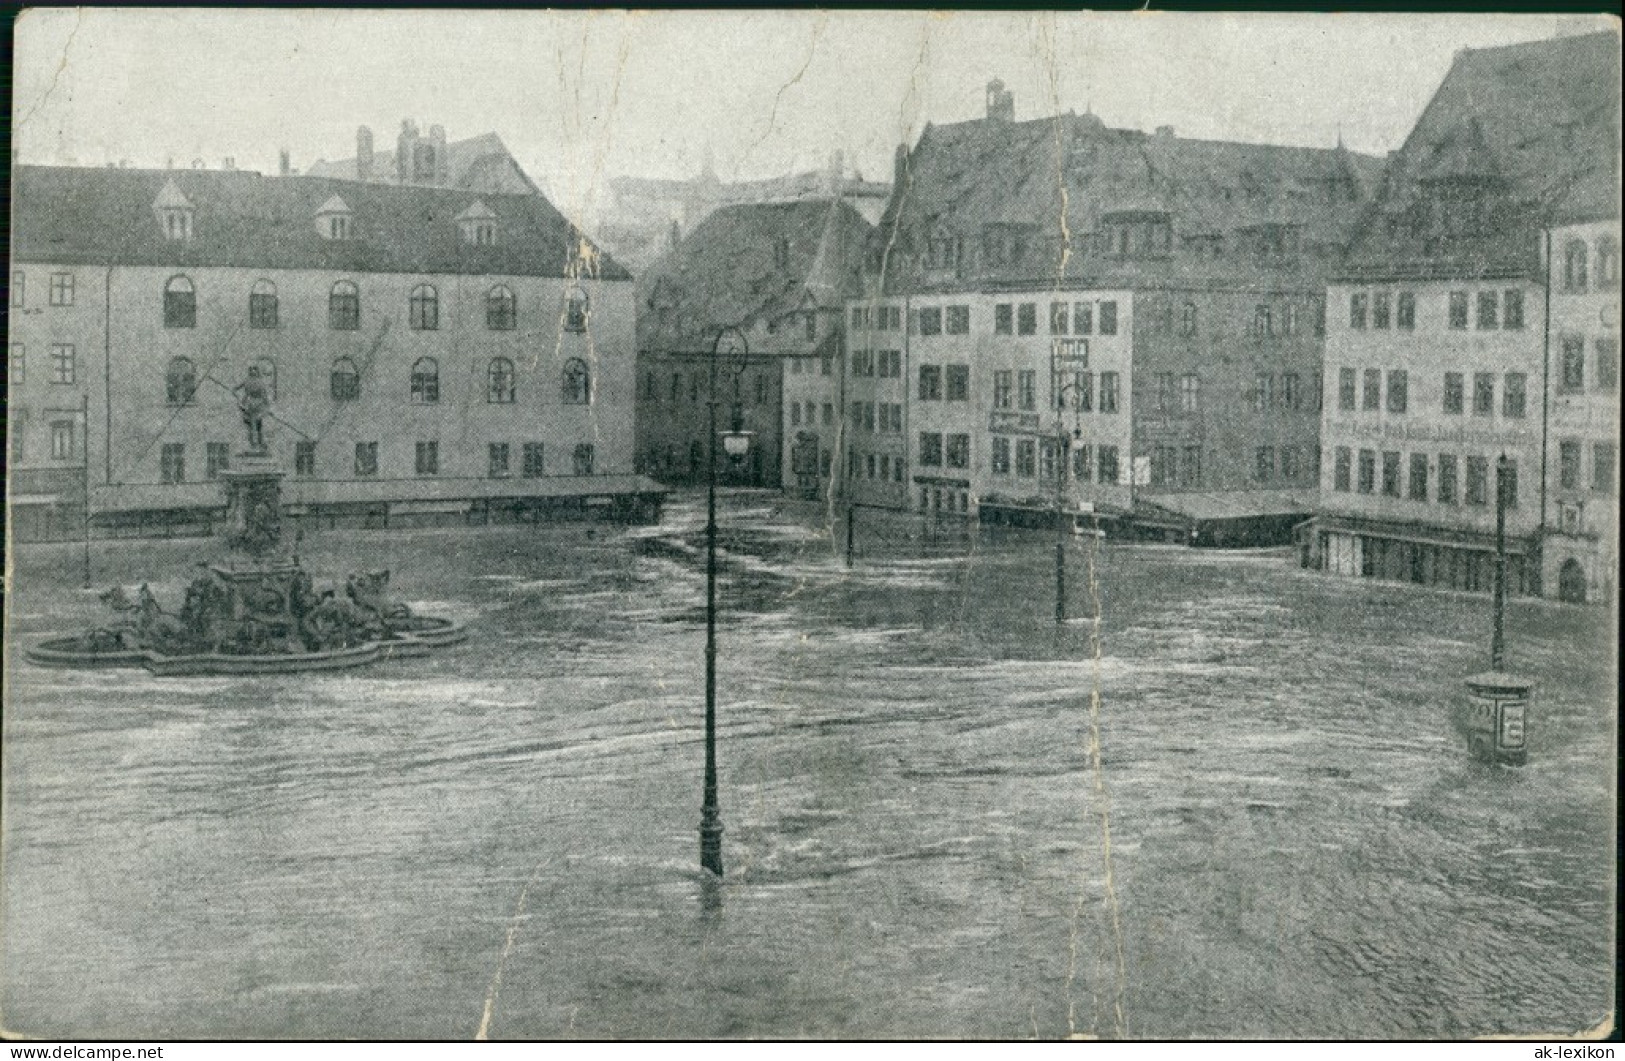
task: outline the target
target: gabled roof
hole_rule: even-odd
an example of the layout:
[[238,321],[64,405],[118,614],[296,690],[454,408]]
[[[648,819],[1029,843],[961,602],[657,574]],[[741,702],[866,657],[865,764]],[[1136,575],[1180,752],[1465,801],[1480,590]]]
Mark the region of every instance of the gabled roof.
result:
[[497,216],[494,211],[481,200],[476,199],[472,204],[456,216],[455,221],[495,220]]
[[[891,290],[1057,280],[1063,242],[1071,240],[1065,282],[1157,282],[1159,277],[1184,283],[1245,275],[1252,266],[1240,259],[1203,259],[1177,252],[1179,241],[1190,236],[1228,235],[1268,225],[1296,225],[1305,243],[1340,250],[1381,169],[1380,161],[1341,148],[1303,148],[1192,139],[1106,127],[1097,116],[1068,113],[1024,122],[984,119],[926,128],[916,146],[900,160],[901,181],[879,226],[878,245],[887,252]],[[935,233],[956,235],[974,259],[982,233],[1000,225],[1021,227],[1043,242],[1019,264],[1007,267],[980,261],[954,280],[939,280],[915,270],[909,261]],[[1127,262],[1096,255],[1088,238],[1112,221],[1151,217],[1165,214],[1172,224],[1177,251],[1162,263]]]
[[[840,199],[827,199],[730,206],[716,210],[663,259],[639,278],[639,346],[679,347],[696,342],[725,325],[744,327],[811,307],[838,307],[861,291],[860,270],[865,243],[873,229],[855,209]],[[787,244],[788,262],[783,267],[775,263],[776,246]],[[665,328],[660,327],[660,308],[667,310]]]
[[[540,194],[481,195],[496,206],[499,239],[489,247],[461,240],[454,218],[470,204],[467,191],[377,184],[299,176],[268,178],[249,171],[109,169],[19,166],[13,170],[13,256],[15,260],[67,264],[197,267],[209,266],[409,273],[479,273],[563,277],[580,253],[581,233]],[[167,184],[172,184],[195,208],[190,240],[165,240],[151,206]],[[336,203],[349,206],[354,220],[351,240],[324,240],[309,221]],[[624,268],[600,254],[597,276],[608,280],[630,279]]]
[[[474,137],[446,143],[448,186],[480,191],[540,192],[511,154],[498,134],[487,132]],[[307,168],[306,175],[349,180],[358,180],[357,158],[348,158],[334,162],[318,160]],[[397,183],[396,152],[392,146],[381,144],[374,154],[372,183]]]
[[352,213],[351,209],[339,195],[333,195],[315,211],[318,216],[329,214],[335,214]]
[[[1400,150],[1392,156],[1379,193],[1358,230],[1344,271],[1351,277],[1538,275],[1539,231],[1549,224],[1574,217],[1619,216],[1620,38],[1615,32],[1604,32],[1461,52]],[[1488,223],[1452,230],[1442,222],[1446,212],[1480,196]]]
[[181,209],[191,209],[193,205],[176,185],[174,180],[166,181],[153,202],[153,207],[158,210]]

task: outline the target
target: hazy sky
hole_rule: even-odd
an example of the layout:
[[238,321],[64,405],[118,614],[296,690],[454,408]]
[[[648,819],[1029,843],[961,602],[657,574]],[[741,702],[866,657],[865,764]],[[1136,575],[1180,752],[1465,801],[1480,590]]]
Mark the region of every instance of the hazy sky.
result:
[[444,125],[451,140],[494,130],[570,215],[590,219],[603,201],[605,177],[623,175],[682,177],[696,173],[708,144],[723,178],[770,176],[824,164],[835,149],[866,175],[888,180],[895,145],[916,139],[923,124],[980,117],[986,81],[999,76],[1014,93],[1017,119],[1090,108],[1110,125],[1147,129],[1172,124],[1180,135],[1330,146],[1340,131],[1350,148],[1379,153],[1398,146],[1461,47],[1483,47],[1608,26],[1604,19],[1540,16],[754,12],[472,12],[33,9],[16,24],[14,141],[23,162],[93,165],[124,159],[137,166],[188,165],[196,158],[274,173],[279,147],[290,149],[296,170],[316,159],[352,157],[358,124],[371,125],[379,150],[391,150],[403,117]]

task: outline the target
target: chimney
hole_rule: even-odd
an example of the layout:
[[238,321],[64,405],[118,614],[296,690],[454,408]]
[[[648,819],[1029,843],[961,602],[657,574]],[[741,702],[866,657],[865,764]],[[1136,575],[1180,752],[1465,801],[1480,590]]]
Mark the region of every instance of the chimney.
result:
[[433,154],[431,182],[439,186],[446,186],[450,185],[449,172],[449,163],[446,147],[446,134],[443,126],[437,124],[430,127],[429,138]]
[[1001,79],[995,79],[987,83],[986,96],[986,116],[989,121],[1011,122],[1014,117],[1013,93],[1007,91]]
[[1160,139],[1175,139],[1175,128],[1171,125],[1162,125],[1155,128],[1155,136]]
[[410,183],[412,178],[412,169],[418,133],[415,123],[410,118],[403,121],[397,142],[396,159],[397,181],[402,184]]
[[368,126],[363,125],[358,127],[356,138],[357,160],[357,178],[361,181],[371,181],[373,177],[374,158],[373,153],[373,134]]
[[236,169],[234,158],[228,156],[222,160],[222,170],[227,171],[232,171]]
[[289,176],[291,172],[291,157],[289,149],[285,147],[279,151],[279,174],[282,176]]
[[895,150],[894,159],[894,172],[893,181],[894,189],[899,190],[903,187],[908,158],[908,150],[906,144],[899,144]]

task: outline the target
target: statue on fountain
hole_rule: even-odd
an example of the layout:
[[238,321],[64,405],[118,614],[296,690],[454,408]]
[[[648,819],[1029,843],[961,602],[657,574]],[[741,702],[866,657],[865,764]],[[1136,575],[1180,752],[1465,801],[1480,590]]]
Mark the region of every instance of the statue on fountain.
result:
[[246,429],[249,453],[266,454],[263,425],[264,419],[270,413],[271,403],[270,393],[258,366],[249,366],[247,378],[234,391],[238,398],[238,406]]

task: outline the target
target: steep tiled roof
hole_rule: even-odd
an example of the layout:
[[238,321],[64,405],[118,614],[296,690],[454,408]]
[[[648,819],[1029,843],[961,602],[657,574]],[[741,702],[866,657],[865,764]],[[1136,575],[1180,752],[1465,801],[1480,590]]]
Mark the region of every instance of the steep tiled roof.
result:
[[[1336,148],[1317,149],[1210,141],[1108,128],[1096,116],[1069,114],[1023,122],[985,119],[927,128],[912,151],[900,160],[901,180],[879,228],[876,246],[886,254],[889,287],[894,291],[1041,282],[1072,284],[1232,282],[1254,273],[1266,283],[1271,270],[1242,249],[1249,235],[1266,226],[1290,226],[1315,262],[1338,255],[1381,170],[1380,160]],[[1153,259],[1099,253],[1093,237],[1112,221],[1167,218],[1172,230],[1171,253]],[[962,262],[951,277],[919,268],[928,240],[958,238]],[[1026,253],[1011,263],[983,253],[983,236],[1005,226],[1024,232]],[[1220,237],[1234,242],[1221,256],[1185,252],[1191,237]],[[1064,277],[1059,274],[1063,242],[1070,247]]]
[[[860,291],[860,270],[865,243],[873,230],[857,211],[840,199],[728,206],[713,212],[669,254],[639,278],[639,345],[681,346],[726,325],[743,327],[807,308],[838,307]],[[788,263],[779,266],[774,256],[781,241],[787,243]],[[664,308],[665,327],[659,323]]]
[[[480,193],[478,198],[497,214],[495,245],[477,247],[463,240],[454,219],[473,204],[477,196],[462,190],[375,184],[301,176],[268,178],[248,171],[154,170],[19,166],[13,170],[13,257],[19,260],[71,264],[211,266],[421,273],[492,273],[563,277],[579,249],[580,234],[542,195]],[[153,205],[170,183],[193,206],[192,236],[184,241],[166,239]],[[330,205],[346,205],[353,214],[352,239],[337,241],[322,238],[314,218]],[[598,275],[605,279],[629,279],[624,269],[601,255]]]
[[1556,221],[1619,215],[1620,40],[1616,33],[1603,32],[1458,53],[1453,65],[1401,149],[1392,157],[1376,200],[1358,230],[1345,270],[1351,277],[1537,275],[1540,229]]
[[[505,177],[517,176],[522,185],[532,191],[539,191],[513,157],[498,134],[490,132],[446,144],[448,183],[451,187],[476,190],[509,190],[501,187],[492,187],[482,177],[492,168],[500,169]],[[318,160],[307,168],[306,175],[349,180],[358,179],[357,159],[349,158],[333,162]],[[396,179],[396,158],[394,149],[386,147],[374,153],[373,182],[394,183]]]

